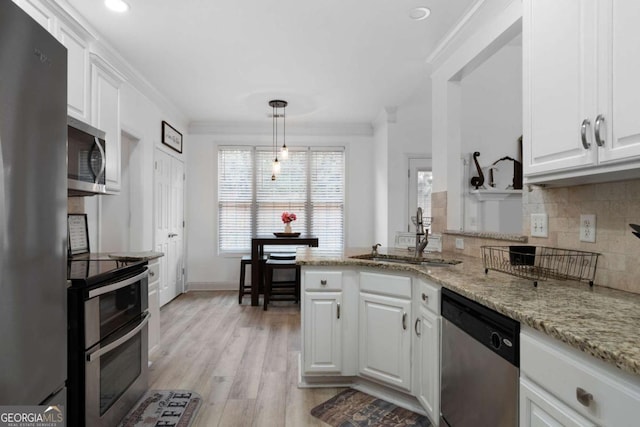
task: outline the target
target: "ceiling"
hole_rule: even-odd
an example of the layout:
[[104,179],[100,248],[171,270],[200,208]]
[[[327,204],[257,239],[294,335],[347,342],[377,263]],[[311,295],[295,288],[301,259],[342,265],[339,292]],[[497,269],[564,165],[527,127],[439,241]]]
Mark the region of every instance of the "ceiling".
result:
[[[67,0],[111,46],[184,113],[189,121],[221,122],[262,121],[270,114],[269,99],[288,100],[287,117],[305,121],[350,123],[373,122],[384,106],[398,106],[427,83],[429,68],[426,59],[447,32],[476,0],[325,0],[312,2],[295,0],[127,0],[132,9],[123,15],[108,11],[101,0]],[[410,20],[409,13],[417,5],[431,8],[431,17],[421,21]]]

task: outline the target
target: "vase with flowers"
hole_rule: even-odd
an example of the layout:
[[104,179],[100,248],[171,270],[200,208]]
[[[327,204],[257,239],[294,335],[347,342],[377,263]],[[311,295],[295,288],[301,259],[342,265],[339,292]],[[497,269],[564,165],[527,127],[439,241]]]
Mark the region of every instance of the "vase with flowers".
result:
[[291,222],[295,221],[297,218],[295,213],[283,212],[281,218],[283,223],[285,224],[284,233],[288,233],[288,234],[292,233],[291,224]]

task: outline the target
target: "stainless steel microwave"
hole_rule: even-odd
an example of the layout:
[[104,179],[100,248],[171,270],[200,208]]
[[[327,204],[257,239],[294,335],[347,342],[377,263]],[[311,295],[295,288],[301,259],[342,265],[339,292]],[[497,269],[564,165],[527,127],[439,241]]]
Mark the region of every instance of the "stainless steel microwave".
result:
[[106,141],[104,132],[74,118],[68,116],[67,170],[68,174],[68,195],[73,196],[82,196],[107,193],[105,172],[106,168]]

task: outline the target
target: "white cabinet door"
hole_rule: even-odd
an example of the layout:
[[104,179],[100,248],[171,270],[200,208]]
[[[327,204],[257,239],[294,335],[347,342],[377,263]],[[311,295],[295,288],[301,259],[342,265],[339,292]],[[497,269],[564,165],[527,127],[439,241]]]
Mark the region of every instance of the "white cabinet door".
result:
[[598,114],[602,114],[605,126],[601,131],[604,136],[603,147],[599,148],[599,163],[615,162],[640,157],[640,81],[640,56],[637,51],[640,44],[640,31],[637,26],[640,19],[640,7],[637,2],[625,0],[601,0],[600,16],[603,27],[603,36],[599,41],[599,71],[602,76],[600,82]]
[[160,316],[159,293],[159,260],[156,259],[149,262],[148,295],[148,307],[151,317],[148,323],[149,325],[148,331],[149,351],[159,343],[160,337]]
[[91,93],[92,103],[91,112],[93,125],[99,129],[105,132],[106,144],[106,186],[108,191],[116,193],[120,192],[121,162],[120,99],[120,86],[123,80],[115,70],[97,55],[91,54]]
[[419,321],[415,328],[418,335],[418,363],[417,367],[419,374],[417,377],[419,381],[418,388],[418,399],[421,404],[436,427],[438,426],[440,410],[439,404],[440,394],[440,359],[439,355],[440,329],[440,317],[425,308],[420,309]]
[[520,416],[520,427],[585,427],[590,426],[594,427],[597,425],[573,411],[541,388],[524,378],[520,379],[520,406],[519,410]]
[[[524,96],[524,132],[523,151],[525,172],[528,176],[596,164],[597,153],[592,136],[596,107],[596,97],[597,85],[595,44],[597,35],[596,27],[597,0],[564,1],[550,0],[524,0],[523,51],[525,62],[523,70]],[[581,124],[586,118],[592,122],[587,129],[591,148],[585,148],[581,140]]]
[[389,385],[405,390],[410,390],[411,382],[411,301],[403,299],[360,292],[359,325],[359,370],[362,375],[379,380]]
[[89,95],[90,91],[89,84],[89,48],[86,39],[64,22],[60,21],[58,31],[58,38],[63,45],[67,48],[68,62],[68,114],[82,121],[87,122],[91,120],[89,109]]
[[305,292],[303,301],[304,307],[303,331],[304,335],[304,373],[341,373],[342,367],[342,337],[341,312],[342,296],[341,292]]

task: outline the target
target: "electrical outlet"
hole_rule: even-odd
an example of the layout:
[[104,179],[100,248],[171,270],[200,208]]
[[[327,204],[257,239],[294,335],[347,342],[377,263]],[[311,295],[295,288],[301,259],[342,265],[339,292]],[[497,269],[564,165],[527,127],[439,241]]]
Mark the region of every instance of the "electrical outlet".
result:
[[595,243],[596,239],[596,215],[592,214],[587,214],[583,215],[580,215],[580,241],[587,242]]
[[464,249],[464,242],[463,238],[456,238],[455,241],[455,245],[456,249]]
[[548,237],[548,215],[543,213],[541,214],[531,214],[530,229],[530,233],[532,237]]

